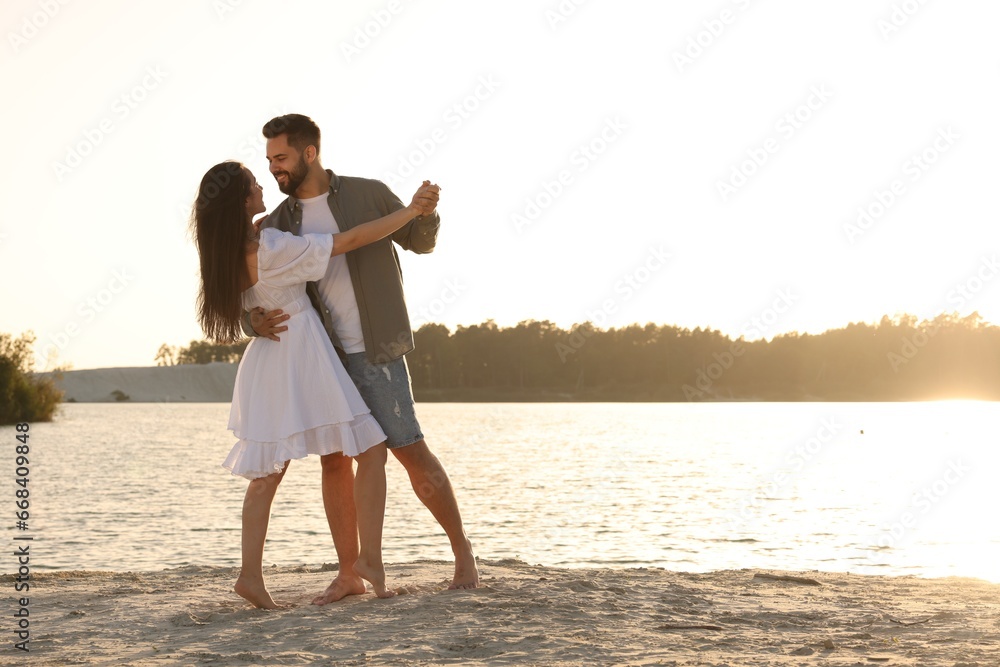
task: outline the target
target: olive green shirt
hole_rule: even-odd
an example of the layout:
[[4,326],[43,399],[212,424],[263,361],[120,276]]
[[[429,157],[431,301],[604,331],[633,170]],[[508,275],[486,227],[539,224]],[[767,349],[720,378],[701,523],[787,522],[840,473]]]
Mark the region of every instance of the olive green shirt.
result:
[[[367,357],[373,363],[385,363],[400,358],[415,347],[404,296],[401,269],[393,241],[404,249],[423,254],[433,252],[441,219],[436,213],[416,218],[386,238],[345,254],[359,311]],[[330,189],[327,202],[341,232],[404,208],[404,204],[381,181],[355,177],[341,177],[328,170],[330,178]],[[302,206],[294,196],[289,196],[271,212],[262,225],[301,235]],[[335,347],[343,354],[342,346],[333,328],[329,310],[324,303],[315,282],[307,282],[307,293]],[[242,329],[249,336],[257,336],[244,316]]]

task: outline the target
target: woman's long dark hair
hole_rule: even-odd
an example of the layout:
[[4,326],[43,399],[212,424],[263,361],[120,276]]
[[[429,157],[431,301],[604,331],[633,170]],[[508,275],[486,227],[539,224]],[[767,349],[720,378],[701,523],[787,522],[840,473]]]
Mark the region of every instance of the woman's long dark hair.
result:
[[200,259],[201,283],[197,302],[199,322],[207,337],[217,343],[231,343],[243,337],[240,322],[243,311],[241,295],[250,282],[245,256],[250,234],[250,216],[246,207],[246,199],[250,195],[251,177],[248,170],[239,162],[225,161],[212,167],[202,179],[193,209],[192,224]]

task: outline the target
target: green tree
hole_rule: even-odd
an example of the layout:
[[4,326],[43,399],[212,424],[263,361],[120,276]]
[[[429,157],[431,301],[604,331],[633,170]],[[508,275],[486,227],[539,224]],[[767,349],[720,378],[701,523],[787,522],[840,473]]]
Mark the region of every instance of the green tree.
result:
[[32,332],[28,332],[15,339],[11,334],[0,333],[0,424],[11,424],[23,422],[51,421],[55,411],[62,398],[62,392],[57,389],[51,379],[41,379],[32,374],[32,347],[36,339]]
[[177,357],[178,353],[177,348],[162,344],[159,349],[155,358],[157,366],[172,366],[177,364]]
[[[188,347],[172,348],[165,345],[161,346],[156,358],[158,365],[197,364],[206,364],[214,362],[238,363],[251,340],[247,339],[233,344],[217,344],[206,341],[191,341]],[[162,363],[168,360],[173,363]]]

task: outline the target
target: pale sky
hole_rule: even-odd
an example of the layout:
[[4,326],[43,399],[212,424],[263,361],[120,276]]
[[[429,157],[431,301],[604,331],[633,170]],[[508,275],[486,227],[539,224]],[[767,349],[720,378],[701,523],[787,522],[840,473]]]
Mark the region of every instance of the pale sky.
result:
[[183,345],[203,337],[194,315],[199,265],[186,220],[200,177],[225,158],[243,160],[263,184],[269,211],[283,198],[268,173],[260,127],[273,116],[294,111],[311,116],[323,130],[322,162],[339,174],[381,178],[405,201],[424,178],[442,185],[439,245],[432,255],[402,255],[406,290],[414,328],[431,320],[449,325],[548,319],[564,327],[590,319],[606,327],[636,322],[709,327],[752,338],[795,330],[817,332],[887,315],[977,311],[1000,324],[997,190],[1000,102],[999,4],[992,1],[845,0],[823,4],[798,0],[476,2],[452,0],[350,2],[199,0],[172,2],[4,0],[0,65],[6,129],[0,257],[4,293],[0,332],[34,331],[48,363],[81,368],[152,365],[160,344]]

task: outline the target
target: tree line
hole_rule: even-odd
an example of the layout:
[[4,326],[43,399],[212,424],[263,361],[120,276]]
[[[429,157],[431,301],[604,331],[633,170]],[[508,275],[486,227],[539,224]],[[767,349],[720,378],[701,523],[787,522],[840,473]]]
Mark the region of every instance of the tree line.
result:
[[250,339],[245,339],[232,344],[215,344],[208,341],[193,341],[186,347],[161,345],[154,359],[157,366],[169,366],[187,364],[205,364],[215,362],[224,362],[235,363],[240,361]]
[[[426,324],[415,332],[415,350],[407,355],[416,400],[483,400],[703,401],[708,400],[854,400],[863,401],[968,398],[1000,400],[1000,327],[986,323],[975,313],[965,317],[947,313],[922,322],[913,316],[883,317],[877,324],[855,323],[814,335],[793,332],[765,340],[733,338],[712,329],[650,324],[601,329],[587,323],[564,329],[546,321],[525,321],[511,327],[499,327],[492,321],[450,330],[441,324]],[[194,341],[186,348],[161,348],[157,364],[238,361],[247,342],[220,347],[204,341]]]

